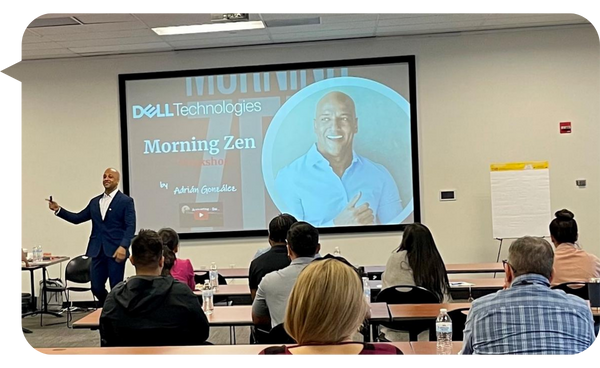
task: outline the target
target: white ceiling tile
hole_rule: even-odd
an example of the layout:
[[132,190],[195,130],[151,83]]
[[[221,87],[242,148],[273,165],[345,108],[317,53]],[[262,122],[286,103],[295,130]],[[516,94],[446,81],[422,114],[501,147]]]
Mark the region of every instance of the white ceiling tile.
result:
[[334,32],[314,32],[302,34],[295,34],[291,33],[272,35],[272,39],[276,42],[289,41],[316,40],[338,39],[343,38],[357,38],[370,37],[374,35],[373,31],[365,32],[341,31]]
[[379,19],[390,19],[405,18],[424,17],[428,17],[437,15],[441,15],[452,14],[452,10],[379,10]]
[[105,32],[80,33],[70,34],[65,34],[49,35],[45,37],[54,41],[59,42],[75,41],[97,39],[131,38],[140,37],[159,37],[154,32],[148,29],[137,29],[135,30],[109,31]]
[[501,16],[489,17],[484,21],[484,25],[500,25],[523,26],[528,26],[538,24],[544,24],[551,25],[577,23],[587,23],[586,19],[576,15],[566,14],[540,14],[536,15],[521,15],[518,17],[508,17],[505,15]]
[[74,48],[69,48],[72,52],[80,54],[93,53],[98,53],[105,52],[109,53],[113,52],[134,51],[141,51],[172,50],[172,48],[169,44],[162,42],[158,42],[156,43],[135,44],[127,45],[121,45],[99,46],[80,47]]
[[62,58],[60,59],[69,58],[76,58],[81,56],[76,54],[72,53],[71,54],[59,55],[22,55],[22,60],[26,61],[35,60],[44,60],[57,59]]
[[329,32],[345,30],[350,30],[375,31],[376,21],[364,21],[360,22],[356,22],[340,23],[332,23],[317,25],[297,26],[279,27],[267,28],[270,34],[274,34],[297,33],[302,34],[314,32]]
[[211,14],[134,14],[137,18],[151,28],[155,27],[189,25],[211,23]]
[[65,47],[55,42],[44,42],[42,43],[31,43],[25,44],[25,42],[22,46],[22,50],[27,50],[29,51],[33,50],[37,50],[58,49],[63,48]]
[[157,36],[152,36],[148,37],[139,37],[123,38],[95,39],[71,41],[58,42],[63,46],[67,48],[89,47],[96,46],[122,45],[131,44],[157,43],[163,41]]
[[71,51],[67,49],[61,48],[63,49],[57,49],[35,50],[24,50],[22,51],[22,55],[23,57],[28,56],[42,56],[46,55],[47,56],[54,55],[63,56],[67,55],[71,55],[75,54]]
[[204,46],[219,46],[231,44],[240,44],[245,42],[252,43],[262,43],[269,42],[272,40],[267,36],[254,36],[250,37],[237,37],[214,39],[201,39],[182,41],[170,41],[169,44],[175,47]]
[[402,27],[409,26],[418,26],[426,24],[457,24],[461,23],[470,24],[481,24],[484,20],[483,16],[450,15],[444,14],[440,15],[431,15],[420,17],[379,20],[378,27],[385,27],[398,26]]
[[336,23],[353,22],[375,21],[379,18],[377,14],[321,14],[321,23],[324,24]]
[[377,36],[391,36],[396,35],[419,34],[431,33],[452,32],[457,32],[469,30],[479,30],[482,26],[477,22],[464,22],[464,24],[456,25],[458,24],[449,23],[431,24],[413,25],[409,26],[383,27],[378,28],[376,32]]
[[137,22],[138,20],[131,14],[79,14],[74,16],[84,24],[103,23],[131,22]]
[[37,14],[36,13],[36,18],[55,18],[74,17],[94,15],[103,15],[124,14],[128,14],[130,10],[47,10]]
[[99,24],[68,26],[49,27],[37,28],[34,30],[41,35],[60,35],[82,33],[109,32],[114,31],[126,30],[143,29],[148,27],[140,21],[136,21],[134,22],[122,22]]
[[261,13],[260,16],[264,21],[277,20],[287,20],[296,19],[311,18],[323,16],[325,14],[309,13],[287,14],[273,13]]

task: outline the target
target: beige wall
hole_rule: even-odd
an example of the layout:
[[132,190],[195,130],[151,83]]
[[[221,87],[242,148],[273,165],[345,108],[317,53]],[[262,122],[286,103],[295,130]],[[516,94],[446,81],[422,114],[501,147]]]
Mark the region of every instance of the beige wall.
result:
[[[203,68],[409,54],[417,55],[418,111],[422,209],[423,221],[432,231],[446,263],[495,262],[498,242],[492,238],[489,163],[528,160],[549,160],[553,209],[568,208],[574,212],[580,226],[580,242],[583,248],[600,256],[600,112],[599,40],[596,31],[590,26],[560,28],[453,36],[372,39],[261,47],[221,49],[135,56],[106,57],[24,62],[7,72],[23,82],[22,89],[22,193],[22,246],[31,249],[36,243],[52,253],[75,256],[84,252],[91,227],[89,223],[75,226],[54,217],[43,200],[49,195],[66,208],[79,211],[93,196],[102,192],[101,175],[106,166],[120,167],[120,131],[117,74],[122,73]],[[257,249],[266,245],[265,239],[227,239],[217,240],[185,241],[179,257],[191,258],[196,267],[215,261],[221,267],[246,267]],[[399,233],[323,236],[323,254],[337,246],[354,263],[366,265],[383,264],[400,239]],[[456,189],[458,201],[439,202],[439,190]],[[558,135],[559,121],[573,121],[573,134]],[[575,179],[588,179],[587,189],[577,189]],[[29,290],[28,275],[23,274],[23,290]],[[51,276],[58,276],[58,267],[50,268]],[[134,271],[129,263],[126,275]]]

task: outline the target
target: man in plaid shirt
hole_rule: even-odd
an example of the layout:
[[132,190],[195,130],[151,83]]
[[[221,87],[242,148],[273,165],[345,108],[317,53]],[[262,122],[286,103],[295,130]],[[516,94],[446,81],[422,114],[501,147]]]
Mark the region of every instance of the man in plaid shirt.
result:
[[462,354],[575,354],[583,351],[591,345],[595,339],[593,318],[588,302],[576,296],[567,294],[563,291],[549,289],[552,278],[554,256],[552,248],[548,242],[542,238],[524,237],[517,240],[510,246],[508,261],[503,261],[505,270],[507,288],[496,293],[477,299],[473,303],[465,325]]

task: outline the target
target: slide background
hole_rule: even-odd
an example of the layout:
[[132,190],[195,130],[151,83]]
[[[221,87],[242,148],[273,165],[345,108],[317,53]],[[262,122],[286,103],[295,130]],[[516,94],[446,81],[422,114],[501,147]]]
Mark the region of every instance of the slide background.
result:
[[[232,94],[220,93],[214,76],[214,94],[209,94],[209,75],[205,76],[201,95],[197,92],[198,82],[194,77],[134,80],[126,80],[129,182],[130,194],[137,199],[138,219],[139,226],[146,228],[172,227],[181,232],[233,231],[266,229],[271,218],[281,212],[270,198],[277,193],[269,187],[267,192],[262,172],[263,138],[269,129],[274,116],[287,99],[302,92],[298,70],[297,88],[293,88],[291,73],[287,72],[287,90],[280,90],[276,72],[268,72],[270,90],[266,91],[264,73],[260,73],[260,92],[255,92],[254,73],[238,73],[235,78],[237,87]],[[390,171],[398,186],[403,205],[407,206],[413,197],[410,118],[397,104],[381,94],[365,88],[353,87],[347,90],[354,97],[359,121],[359,132],[355,137],[356,152],[384,166]],[[297,106],[283,122],[274,146],[264,148],[274,153],[273,169],[277,170],[303,154],[316,139],[312,127],[316,103],[322,95],[314,94]],[[173,103],[194,104],[219,104],[223,102],[261,103],[261,112],[243,112],[239,117],[231,113],[196,116],[148,117],[133,119],[132,105],[160,104],[161,112],[165,113],[164,105],[169,103],[170,113],[177,115]],[[409,102],[408,63],[395,63],[369,66],[347,66],[348,75],[371,79],[399,92]],[[185,227],[179,220],[182,204],[199,203],[209,205],[216,201],[223,212],[223,227]],[[165,142],[188,141],[218,139],[218,153],[202,152],[178,152],[145,154],[145,140]],[[238,191],[223,193],[174,194],[175,187],[220,187],[224,184],[235,187]],[[256,149],[224,150],[226,135],[254,139]],[[314,70],[325,72],[325,68],[305,69],[307,88],[311,88],[315,81]],[[225,165],[196,166],[201,160],[224,160]],[[234,80],[225,76],[223,84],[225,88],[231,87]],[[340,67],[334,67],[334,77],[341,77],[343,60]],[[246,75],[247,91],[242,92],[242,75]],[[403,223],[412,222],[412,213]],[[213,223],[197,221],[198,225]]]

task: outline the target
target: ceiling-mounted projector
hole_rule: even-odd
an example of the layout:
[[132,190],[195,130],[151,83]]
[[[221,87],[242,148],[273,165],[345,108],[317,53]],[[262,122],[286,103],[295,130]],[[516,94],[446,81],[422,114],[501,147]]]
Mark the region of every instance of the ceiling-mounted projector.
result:
[[248,21],[249,19],[249,14],[247,13],[221,13],[217,14],[211,14],[211,21],[214,22],[229,22],[244,21]]

